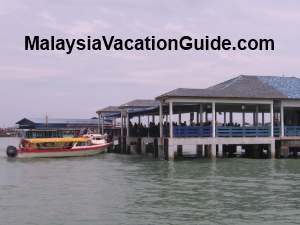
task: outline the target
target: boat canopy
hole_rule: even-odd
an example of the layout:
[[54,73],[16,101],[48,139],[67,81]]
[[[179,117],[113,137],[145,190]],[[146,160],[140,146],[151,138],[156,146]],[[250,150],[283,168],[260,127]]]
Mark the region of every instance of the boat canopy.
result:
[[24,139],[27,141],[31,143],[56,143],[73,142],[85,142],[89,139],[87,137],[73,138],[69,137],[71,138],[65,137],[67,138],[45,138],[29,139]]

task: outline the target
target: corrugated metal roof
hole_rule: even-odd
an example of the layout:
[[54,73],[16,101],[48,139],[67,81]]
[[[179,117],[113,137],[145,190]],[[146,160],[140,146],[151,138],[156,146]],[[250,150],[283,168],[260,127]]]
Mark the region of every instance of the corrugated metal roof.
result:
[[242,75],[237,77],[205,89],[194,89],[180,88],[166,93],[162,95],[157,97],[157,99],[164,99],[170,97],[196,97],[219,98],[245,98],[268,99],[300,99],[300,79],[293,77],[286,77],[264,76],[252,76]]
[[257,78],[275,89],[279,91],[283,94],[287,96],[287,98],[292,99],[300,99],[300,79],[299,79],[295,77],[273,77],[261,76]]
[[136,99],[121,105],[119,108],[121,109],[128,108],[140,108],[155,107],[159,105],[159,101],[154,100],[150,99]]

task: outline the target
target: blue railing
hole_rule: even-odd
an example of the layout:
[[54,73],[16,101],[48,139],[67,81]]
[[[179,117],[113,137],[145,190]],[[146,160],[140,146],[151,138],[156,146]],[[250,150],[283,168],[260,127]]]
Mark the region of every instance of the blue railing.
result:
[[285,131],[285,136],[300,136],[300,126],[285,126],[285,130],[284,133]]
[[277,137],[281,136],[281,127],[279,126],[274,126],[274,136]]
[[[269,126],[259,127],[238,127],[224,126],[216,127],[216,136],[219,137],[266,137],[271,136],[271,130]],[[177,126],[173,128],[173,133],[174,137],[212,137],[212,126]],[[285,126],[285,136],[300,136],[300,126]],[[274,136],[278,138],[281,134],[281,130],[280,126],[274,126]]]
[[173,136],[176,137],[211,137],[212,135],[212,127],[210,126],[177,126],[173,128]]
[[226,126],[228,127],[217,127],[216,132],[216,136],[221,137],[267,137],[271,135],[270,128],[271,127],[230,127]]

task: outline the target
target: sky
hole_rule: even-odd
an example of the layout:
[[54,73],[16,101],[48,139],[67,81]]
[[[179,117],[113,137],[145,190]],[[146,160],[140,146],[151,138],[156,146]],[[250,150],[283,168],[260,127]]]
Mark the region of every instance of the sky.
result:
[[[155,0],[151,1],[137,0],[77,0],[73,1],[61,0],[0,0],[0,126],[10,126],[23,117],[42,117],[46,116],[54,118],[89,118],[95,116],[96,110],[109,105],[119,105],[137,98],[154,98],[163,93],[180,87],[191,88],[204,88],[242,74],[257,75],[299,76],[300,58],[300,1],[229,0],[225,1],[180,0]],[[194,37],[215,36],[219,35],[234,40],[241,38],[272,38],[275,42],[275,51],[179,51],[175,52],[159,51],[150,52],[126,51],[78,51],[66,56],[65,52],[51,51],[24,51],[24,35],[47,37],[52,35],[63,38],[76,38],[90,36],[113,35],[124,38],[142,38],[153,35],[168,38],[190,35]]]

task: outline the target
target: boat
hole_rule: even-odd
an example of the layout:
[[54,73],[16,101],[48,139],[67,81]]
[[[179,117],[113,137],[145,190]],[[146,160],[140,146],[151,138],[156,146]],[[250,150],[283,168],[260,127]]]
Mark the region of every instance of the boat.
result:
[[10,158],[38,158],[61,157],[65,157],[88,156],[95,155],[100,153],[104,153],[111,144],[106,142],[104,135],[88,135],[80,137],[50,138],[42,138],[26,139],[22,139],[20,143],[19,148],[12,146],[7,146],[7,156]]

